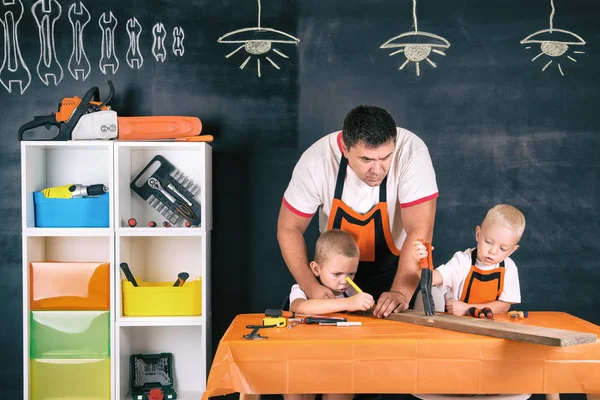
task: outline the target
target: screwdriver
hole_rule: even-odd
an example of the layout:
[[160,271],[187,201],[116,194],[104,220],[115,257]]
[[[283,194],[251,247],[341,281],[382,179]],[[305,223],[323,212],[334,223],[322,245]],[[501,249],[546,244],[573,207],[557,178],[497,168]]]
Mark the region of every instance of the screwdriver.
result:
[[178,278],[175,282],[173,286],[175,287],[182,286],[189,277],[189,274],[186,272],[182,272],[178,274]]

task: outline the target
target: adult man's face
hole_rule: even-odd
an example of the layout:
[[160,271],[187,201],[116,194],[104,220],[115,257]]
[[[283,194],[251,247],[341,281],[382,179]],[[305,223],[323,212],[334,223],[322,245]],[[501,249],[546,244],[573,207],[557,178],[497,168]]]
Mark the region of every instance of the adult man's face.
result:
[[387,174],[389,170],[392,161],[392,157],[395,147],[395,142],[391,138],[390,141],[377,147],[366,147],[364,142],[360,142],[349,148],[343,145],[343,153],[348,160],[348,164],[359,178],[368,185],[372,187],[379,186]]

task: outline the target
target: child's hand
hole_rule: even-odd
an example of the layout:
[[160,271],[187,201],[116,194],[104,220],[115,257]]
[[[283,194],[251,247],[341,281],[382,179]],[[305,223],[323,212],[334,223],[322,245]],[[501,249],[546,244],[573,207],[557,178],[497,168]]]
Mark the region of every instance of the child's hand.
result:
[[455,299],[452,299],[446,302],[446,308],[448,313],[453,315],[462,316],[468,315],[468,311],[469,305],[466,303],[459,301]]
[[368,310],[375,305],[375,302],[373,296],[367,293],[362,292],[348,298],[348,311],[364,311]]
[[[427,250],[425,246],[421,241],[417,240],[413,242],[414,246],[413,257],[417,264],[419,260],[428,256],[428,254]],[[434,247],[432,246],[431,248],[433,252]]]

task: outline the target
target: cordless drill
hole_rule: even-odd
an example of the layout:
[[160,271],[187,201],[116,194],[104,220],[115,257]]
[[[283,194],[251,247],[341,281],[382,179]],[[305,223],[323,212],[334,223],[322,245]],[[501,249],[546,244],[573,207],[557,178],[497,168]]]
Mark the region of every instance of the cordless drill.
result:
[[89,186],[78,184],[69,184],[67,185],[52,187],[42,190],[43,195],[47,198],[62,198],[66,199],[77,198],[81,198],[93,196],[98,196],[108,192],[108,188],[102,184],[94,184]]

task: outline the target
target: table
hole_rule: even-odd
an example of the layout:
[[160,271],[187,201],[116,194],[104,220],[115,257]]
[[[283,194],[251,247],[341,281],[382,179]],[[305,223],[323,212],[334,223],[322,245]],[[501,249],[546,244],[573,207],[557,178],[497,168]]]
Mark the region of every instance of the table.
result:
[[[262,325],[263,314],[243,314],[235,317],[218,346],[202,399],[237,392],[245,394],[328,393],[433,393],[458,394],[566,393],[600,394],[600,342],[566,347],[554,347],[463,333],[400,322],[345,314],[349,321],[360,321],[363,325],[345,327],[298,324],[292,328],[271,328],[258,331],[268,340],[245,340],[242,335],[251,332],[245,325]],[[600,327],[589,322],[563,312],[530,312],[528,318],[511,321],[516,323],[600,334]],[[509,321],[507,314],[494,316],[497,321]]]

